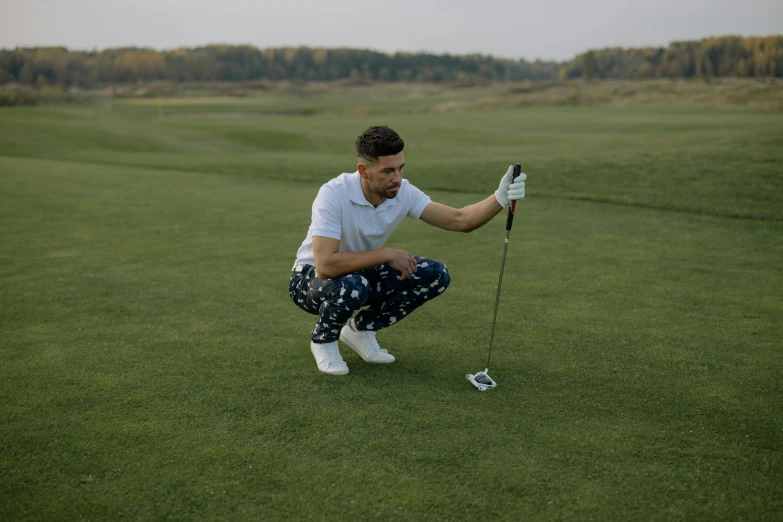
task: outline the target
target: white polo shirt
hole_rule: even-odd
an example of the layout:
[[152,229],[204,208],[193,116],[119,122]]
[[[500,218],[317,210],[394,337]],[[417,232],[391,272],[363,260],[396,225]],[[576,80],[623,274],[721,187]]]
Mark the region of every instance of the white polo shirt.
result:
[[377,208],[367,201],[362,191],[360,175],[358,171],[351,174],[345,173],[323,185],[313,203],[311,223],[307,236],[299,248],[295,264],[315,264],[311,239],[314,235],[340,240],[340,252],[363,252],[380,248],[406,217],[419,220],[424,208],[432,201],[427,195],[404,179],[395,198],[384,200]]

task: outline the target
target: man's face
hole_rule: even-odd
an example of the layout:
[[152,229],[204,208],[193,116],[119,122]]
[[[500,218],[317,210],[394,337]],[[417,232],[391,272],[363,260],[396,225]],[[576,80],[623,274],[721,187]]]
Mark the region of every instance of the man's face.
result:
[[403,151],[397,154],[390,156],[380,156],[377,162],[366,168],[367,180],[371,190],[380,196],[387,199],[393,199],[398,193],[403,177],[403,170],[405,163]]

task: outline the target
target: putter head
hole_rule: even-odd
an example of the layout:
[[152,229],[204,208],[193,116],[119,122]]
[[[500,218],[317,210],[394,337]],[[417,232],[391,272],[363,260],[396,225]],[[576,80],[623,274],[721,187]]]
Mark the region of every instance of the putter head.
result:
[[469,374],[465,377],[480,391],[485,391],[489,389],[495,388],[497,384],[488,374],[488,368],[483,371],[478,372],[475,374]]

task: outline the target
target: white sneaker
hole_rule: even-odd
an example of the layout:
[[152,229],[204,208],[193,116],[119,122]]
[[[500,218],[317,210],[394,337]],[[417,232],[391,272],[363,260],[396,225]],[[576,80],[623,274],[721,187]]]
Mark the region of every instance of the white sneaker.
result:
[[359,331],[355,329],[354,319],[350,319],[342,329],[340,335],[340,340],[346,344],[359,354],[365,361],[373,363],[391,363],[395,361],[395,357],[387,352],[385,349],[381,349],[376,340],[376,332],[370,331]]
[[332,375],[345,375],[349,373],[348,367],[342,358],[340,354],[337,341],[319,344],[311,341],[311,351],[316,361],[318,369],[324,373]]

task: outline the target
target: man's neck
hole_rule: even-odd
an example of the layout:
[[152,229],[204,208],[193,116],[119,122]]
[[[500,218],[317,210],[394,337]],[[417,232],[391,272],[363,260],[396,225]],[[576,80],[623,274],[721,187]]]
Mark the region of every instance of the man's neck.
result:
[[376,194],[371,191],[369,186],[367,182],[364,178],[360,178],[362,191],[367,201],[371,204],[376,208],[385,201],[385,198]]

